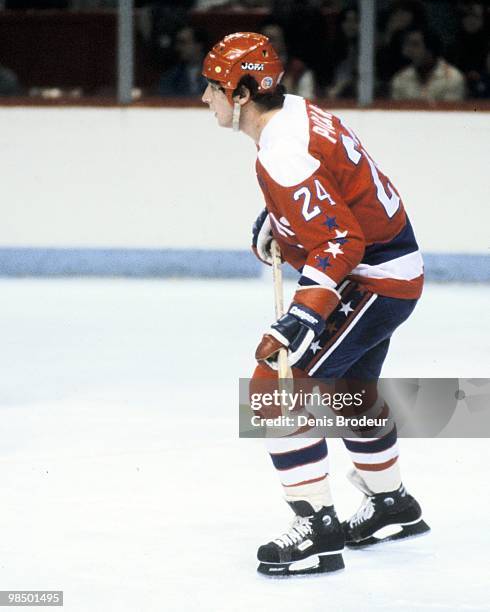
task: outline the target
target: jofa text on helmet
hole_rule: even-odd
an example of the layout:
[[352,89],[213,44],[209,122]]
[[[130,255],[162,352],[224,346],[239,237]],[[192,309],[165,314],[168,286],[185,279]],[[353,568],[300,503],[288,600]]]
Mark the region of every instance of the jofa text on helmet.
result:
[[262,63],[242,62],[241,65],[242,70],[263,71],[264,69],[264,64]]

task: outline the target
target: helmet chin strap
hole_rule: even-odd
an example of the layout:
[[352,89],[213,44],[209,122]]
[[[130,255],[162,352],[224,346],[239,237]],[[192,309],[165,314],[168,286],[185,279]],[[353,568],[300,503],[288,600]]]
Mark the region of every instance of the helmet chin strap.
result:
[[232,120],[232,127],[233,131],[238,132],[239,130],[240,114],[241,110],[241,106],[238,102],[234,102]]

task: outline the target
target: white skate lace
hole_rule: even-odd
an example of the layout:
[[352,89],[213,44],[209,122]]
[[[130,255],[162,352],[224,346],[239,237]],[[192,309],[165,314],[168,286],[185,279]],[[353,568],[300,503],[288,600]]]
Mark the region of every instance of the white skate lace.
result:
[[292,545],[300,541],[305,536],[312,533],[310,518],[308,518],[297,516],[293,522],[289,531],[283,534],[278,538],[273,541],[281,548]]
[[356,513],[352,517],[349,521],[350,526],[353,527],[358,525],[373,516],[375,510],[374,505],[370,497],[367,497],[364,502]]

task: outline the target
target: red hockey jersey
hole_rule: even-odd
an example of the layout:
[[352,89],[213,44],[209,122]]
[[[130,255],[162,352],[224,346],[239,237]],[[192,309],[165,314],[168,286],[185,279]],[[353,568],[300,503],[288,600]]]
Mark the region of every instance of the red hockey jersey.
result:
[[298,96],[286,95],[283,108],[272,117],[263,130],[258,145],[257,174],[270,216],[273,234],[279,243],[284,259],[302,273],[300,284],[324,285],[334,290],[346,277],[358,281],[368,290],[386,296],[409,299],[420,297],[423,283],[423,261],[399,194],[366,151],[354,133],[337,117]]

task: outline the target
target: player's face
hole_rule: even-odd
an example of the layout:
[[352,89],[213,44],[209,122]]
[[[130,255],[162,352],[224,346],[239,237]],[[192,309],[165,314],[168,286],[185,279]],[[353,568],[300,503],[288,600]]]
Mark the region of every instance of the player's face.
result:
[[226,96],[226,95],[219,87],[212,83],[208,83],[205,91],[202,97],[202,101],[209,106],[210,109],[214,114],[217,119],[218,123],[221,127],[232,127],[232,121],[233,109]]

